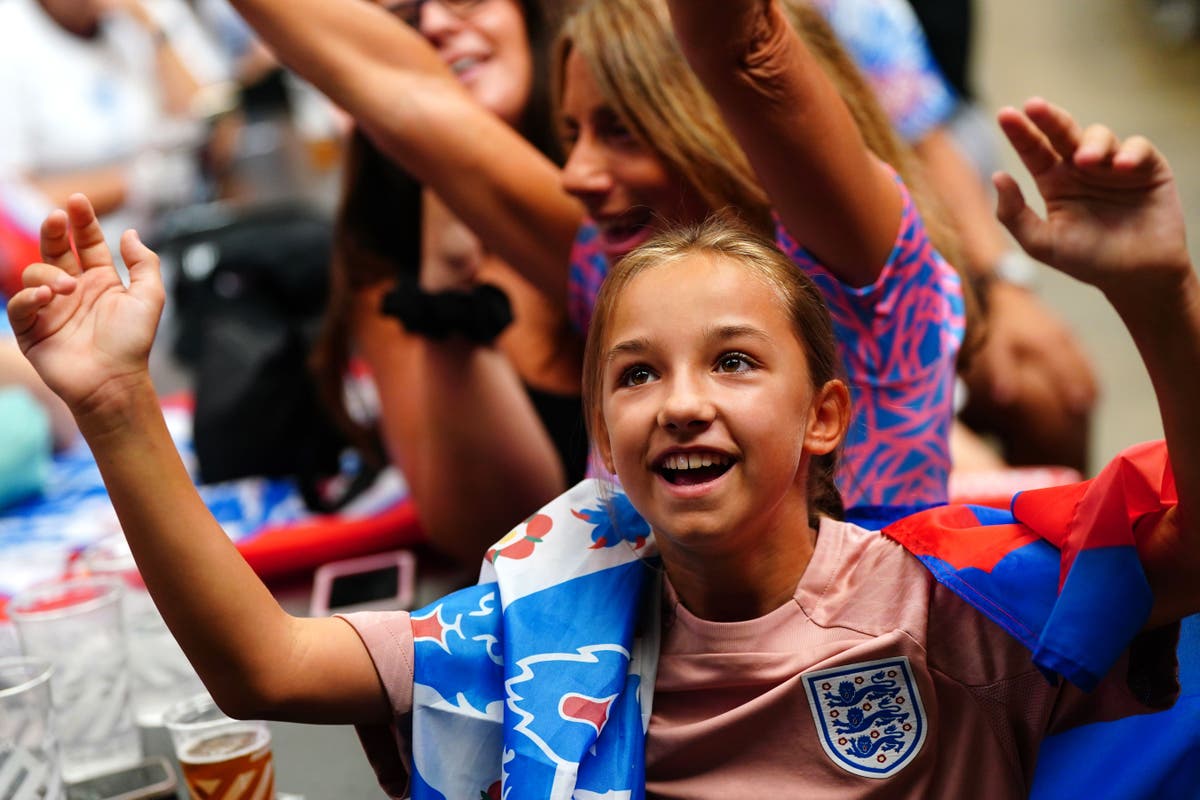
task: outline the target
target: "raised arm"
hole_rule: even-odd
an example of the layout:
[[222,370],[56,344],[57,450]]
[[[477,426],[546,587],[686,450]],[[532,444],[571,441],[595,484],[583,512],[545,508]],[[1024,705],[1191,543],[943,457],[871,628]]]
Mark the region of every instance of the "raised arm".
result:
[[169,626],[218,704],[235,716],[346,723],[389,720],[389,706],[366,649],[349,625],[337,619],[295,619],[284,612],[242,557],[199,498],[170,438],[148,373],[147,360],[165,297],[157,257],[129,230],[120,244],[132,281],[123,287],[89,202],[81,195],[74,195],[66,213],[55,211],[42,227],[42,263],[29,266],[23,274],[25,288],[12,298],[7,311],[19,344],[44,381],[68,404],[93,452],[142,576]]
[[554,299],[565,298],[569,252],[583,214],[579,204],[562,190],[557,167],[508,125],[473,99],[423,36],[377,5],[361,0],[232,0],[233,4],[286,65],[305,78],[348,112],[382,151],[435,191],[489,248]]
[[1000,124],[1036,183],[1047,207],[1046,219],[1041,219],[1027,206],[1014,179],[1000,172],[994,178],[999,194],[997,215],[1029,255],[1101,290],[1119,314],[1137,346],[1155,389],[1180,501],[1141,546],[1140,555],[1156,596],[1151,623],[1173,620],[1200,611],[1200,592],[1195,589],[1200,570],[1200,417],[1196,413],[1196,398],[1200,396],[1200,284],[1187,251],[1183,212],[1171,170],[1162,155],[1142,136],[1120,140],[1107,128],[1097,125],[1082,129],[1068,113],[1040,99],[1032,99],[1021,112],[1010,108],[1000,111]]
[[675,31],[689,63],[720,107],[725,120],[746,153],[786,228],[846,283],[860,287],[876,280],[892,249],[902,214],[901,196],[888,170],[869,152],[844,100],[787,18],[778,0],[668,0]]

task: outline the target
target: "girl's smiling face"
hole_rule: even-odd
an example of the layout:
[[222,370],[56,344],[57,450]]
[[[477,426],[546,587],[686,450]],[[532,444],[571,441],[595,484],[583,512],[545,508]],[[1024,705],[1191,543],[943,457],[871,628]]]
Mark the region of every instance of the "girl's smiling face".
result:
[[574,50],[565,59],[560,112],[567,160],[562,173],[563,188],[581,201],[600,230],[602,246],[610,261],[614,262],[653,236],[661,227],[700,223],[713,210],[686,180],[673,172],[659,155],[629,129],[604,97],[585,60]]
[[787,540],[808,530],[807,469],[810,455],[834,450],[844,430],[845,403],[830,400],[830,394],[846,393],[836,380],[819,388],[812,386],[807,357],[779,293],[766,280],[724,257],[696,252],[636,274],[615,303],[602,351],[601,409],[603,422],[596,443],[609,468],[616,472],[631,501],[653,527],[665,558],[685,550],[695,555],[728,556]]

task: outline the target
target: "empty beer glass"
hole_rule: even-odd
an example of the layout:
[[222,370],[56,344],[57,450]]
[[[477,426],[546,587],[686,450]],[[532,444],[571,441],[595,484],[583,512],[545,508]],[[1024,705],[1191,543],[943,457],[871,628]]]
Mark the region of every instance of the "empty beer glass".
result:
[[60,748],[63,780],[73,782],[134,764],[141,758],[141,746],[130,703],[130,677],[121,611],[121,584],[115,580],[90,578],[58,581],[36,586],[15,596],[7,609],[16,626],[23,653],[51,661],[55,669],[50,682],[55,727]]
[[143,583],[123,533],[118,532],[107,536],[89,546],[82,552],[81,565],[88,575],[119,579],[124,585],[124,618],[129,655],[132,700],[137,724],[144,727],[161,727],[162,712],[173,703],[204,691],[204,687],[157,610]]
[[0,658],[0,798],[13,798],[17,800],[61,800],[61,784],[58,749],[52,723],[52,710],[49,681],[52,670],[50,662],[44,659],[21,657]]

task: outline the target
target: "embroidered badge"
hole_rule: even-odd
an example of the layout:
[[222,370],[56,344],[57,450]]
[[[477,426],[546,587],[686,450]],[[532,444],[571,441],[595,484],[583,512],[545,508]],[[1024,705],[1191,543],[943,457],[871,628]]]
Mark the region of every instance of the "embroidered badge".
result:
[[908,659],[902,656],[893,658],[860,663],[808,673],[802,676],[818,734],[825,752],[839,767],[854,774],[872,778],[887,778],[912,761],[922,748],[927,732],[926,717]]

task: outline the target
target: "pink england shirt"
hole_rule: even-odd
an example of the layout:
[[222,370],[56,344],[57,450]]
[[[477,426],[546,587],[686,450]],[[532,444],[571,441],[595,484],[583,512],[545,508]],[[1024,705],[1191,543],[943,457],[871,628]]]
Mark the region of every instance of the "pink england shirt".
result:
[[[823,520],[814,555],[791,602],[756,620],[718,624],[691,616],[666,586],[662,645],[646,749],[648,798],[800,797],[811,798],[1026,798],[1039,744],[1046,734],[1085,723],[1161,709],[1174,700],[1174,637],[1161,635],[1138,645],[1135,661],[1148,666],[1135,674],[1126,654],[1096,691],[1087,695],[1068,685],[1051,686],[1033,665],[1025,648],[938,583],[919,562],[890,539],[848,524]],[[920,707],[905,717],[906,724],[921,720],[923,745],[883,778],[850,772],[829,753],[847,742],[822,741],[817,714],[805,688],[806,674],[838,668],[855,675],[856,664],[905,658],[916,691],[905,692],[903,701]],[[405,736],[412,699],[412,635],[406,612],[348,615],[370,651],[397,717],[390,730],[362,727],[359,733],[386,791],[403,797]],[[1130,685],[1162,687],[1150,697],[1136,697]],[[814,690],[837,690],[839,680],[813,680]],[[869,682],[873,669],[859,673]]]

